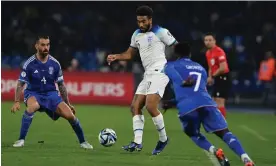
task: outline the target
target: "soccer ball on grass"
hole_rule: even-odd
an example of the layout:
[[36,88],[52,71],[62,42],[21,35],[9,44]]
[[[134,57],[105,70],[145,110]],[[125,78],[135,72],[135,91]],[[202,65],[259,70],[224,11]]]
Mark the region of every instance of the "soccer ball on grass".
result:
[[100,144],[106,147],[109,147],[115,144],[117,140],[117,136],[114,130],[109,128],[104,128],[106,129],[101,130],[98,136],[98,137]]

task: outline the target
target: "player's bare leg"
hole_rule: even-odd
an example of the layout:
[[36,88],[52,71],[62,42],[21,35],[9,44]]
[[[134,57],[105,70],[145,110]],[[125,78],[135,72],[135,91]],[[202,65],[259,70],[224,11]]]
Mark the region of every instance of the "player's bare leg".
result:
[[133,118],[133,125],[134,137],[134,141],[132,142],[128,145],[122,147],[124,150],[132,152],[135,151],[141,151],[142,149],[142,141],[144,125],[145,121],[144,116],[142,113],[142,108],[144,107],[146,99],[146,96],[144,95],[139,94],[135,94],[131,106],[131,111]]
[[214,99],[218,106],[218,108],[224,117],[226,117],[225,101],[225,99],[224,98],[216,97]]
[[152,153],[153,155],[157,155],[163,151],[168,142],[168,138],[166,134],[165,126],[163,117],[162,113],[158,110],[158,105],[160,101],[161,97],[157,94],[148,94],[146,100],[146,107],[149,113],[152,117],[153,122],[155,125],[158,131],[159,135],[159,140],[156,147],[153,151]]
[[93,149],[92,145],[91,145],[87,142],[86,142],[84,138],[84,134],[79,121],[77,117],[75,116],[73,112],[70,108],[65,102],[61,102],[58,106],[56,111],[61,117],[65,118],[69,122],[76,134],[78,138],[81,148],[88,149]]
[[230,132],[229,129],[225,129],[218,131],[214,132],[217,136],[221,138],[232,150],[232,151],[240,157],[241,157],[242,162],[246,165],[244,166],[254,166],[254,162],[252,161],[248,155],[244,150],[240,142],[237,137]]
[[13,144],[13,147],[23,147],[24,145],[25,138],[28,132],[30,125],[31,125],[34,114],[40,107],[40,106],[37,101],[35,97],[33,96],[31,97],[29,97],[27,101],[27,108],[24,113],[22,117],[21,127],[19,139]]

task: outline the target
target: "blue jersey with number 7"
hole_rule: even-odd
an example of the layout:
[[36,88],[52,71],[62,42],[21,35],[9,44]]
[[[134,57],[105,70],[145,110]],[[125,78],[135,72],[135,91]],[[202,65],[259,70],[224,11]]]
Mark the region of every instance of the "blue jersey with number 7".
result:
[[[165,74],[169,77],[174,89],[175,97],[177,103],[177,107],[179,111],[179,115],[184,115],[199,108],[209,106],[215,107],[217,106],[207,91],[206,87],[207,81],[207,73],[205,69],[199,64],[187,58],[182,58],[175,61],[169,62],[166,65],[164,69]],[[182,87],[183,81],[187,80],[188,78],[194,80],[194,85],[189,87]]]

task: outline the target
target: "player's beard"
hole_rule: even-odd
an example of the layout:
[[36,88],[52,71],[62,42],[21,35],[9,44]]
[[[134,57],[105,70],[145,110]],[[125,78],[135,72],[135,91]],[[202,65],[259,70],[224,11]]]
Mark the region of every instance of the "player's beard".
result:
[[143,27],[139,29],[143,32],[148,32],[150,28],[150,24],[146,25],[145,29],[144,27]]
[[40,51],[40,55],[43,59],[44,58],[49,54],[49,51],[47,50],[42,50],[44,51]]

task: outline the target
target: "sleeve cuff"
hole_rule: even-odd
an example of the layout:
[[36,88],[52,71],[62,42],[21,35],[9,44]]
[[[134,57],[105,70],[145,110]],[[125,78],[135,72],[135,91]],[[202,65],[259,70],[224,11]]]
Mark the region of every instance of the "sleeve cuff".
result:
[[168,46],[170,47],[177,43],[176,39],[169,45]]
[[138,48],[130,45],[131,48],[138,49]]
[[18,81],[26,83],[29,83],[27,81],[22,79],[18,79]]

